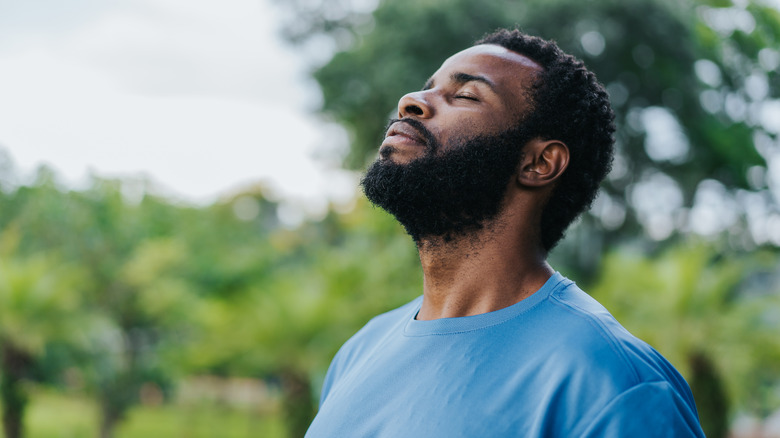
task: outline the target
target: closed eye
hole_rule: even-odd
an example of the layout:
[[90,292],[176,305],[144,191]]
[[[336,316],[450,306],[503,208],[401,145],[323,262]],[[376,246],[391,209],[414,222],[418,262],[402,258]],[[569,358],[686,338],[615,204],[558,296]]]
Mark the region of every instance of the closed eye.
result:
[[474,101],[478,101],[480,100],[471,95],[464,95],[460,94],[462,95],[456,95],[455,98],[460,99],[465,99]]

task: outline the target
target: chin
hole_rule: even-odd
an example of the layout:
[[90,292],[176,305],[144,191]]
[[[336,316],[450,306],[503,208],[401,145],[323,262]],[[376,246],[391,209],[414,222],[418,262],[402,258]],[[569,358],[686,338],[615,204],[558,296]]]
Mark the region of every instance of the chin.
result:
[[396,148],[390,145],[382,145],[379,150],[379,154],[380,160],[386,160],[388,159],[397,152]]
[[379,157],[377,161],[381,163],[389,163],[401,165],[406,165],[420,158],[419,155],[406,150],[403,150],[393,146],[383,146],[380,151]]

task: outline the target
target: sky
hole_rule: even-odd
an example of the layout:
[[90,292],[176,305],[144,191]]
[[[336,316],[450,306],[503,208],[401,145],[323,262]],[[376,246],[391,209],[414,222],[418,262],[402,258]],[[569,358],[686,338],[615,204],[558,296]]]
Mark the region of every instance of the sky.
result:
[[26,1],[0,0],[0,147],[9,155],[19,173],[30,176],[41,163],[52,167],[66,184],[78,187],[91,174],[103,177],[150,178],[159,193],[194,203],[207,203],[258,182],[275,198],[321,212],[329,201],[346,204],[355,194],[356,176],[338,169],[337,151],[346,141],[343,131],[318,119],[312,110],[320,99],[319,90],[306,73],[309,65],[299,49],[286,45],[278,35],[278,13],[268,0],[115,0],[38,0]]

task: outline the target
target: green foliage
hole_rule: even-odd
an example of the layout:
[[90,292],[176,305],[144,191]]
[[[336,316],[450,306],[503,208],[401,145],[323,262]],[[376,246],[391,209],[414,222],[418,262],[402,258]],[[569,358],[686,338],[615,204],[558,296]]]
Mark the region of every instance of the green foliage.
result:
[[22,255],[18,254],[19,232],[18,227],[10,227],[0,234],[0,398],[3,408],[3,428],[7,438],[17,438],[23,436],[22,421],[28,400],[24,382],[32,378],[34,367],[42,360],[48,344],[56,342],[73,349],[83,348],[89,331],[97,328],[97,318],[83,307],[81,290],[83,277],[79,267],[65,264],[47,254]]
[[[149,196],[132,205],[121,194],[121,182],[95,179],[90,188],[81,192],[61,190],[52,172],[42,169],[35,185],[19,188],[3,196],[0,223],[18,231],[18,254],[22,257],[60,257],[71,261],[81,275],[77,290],[66,293],[63,289],[75,283],[58,277],[51,279],[65,267],[39,266],[28,275],[40,284],[39,290],[19,292],[30,302],[42,302],[43,297],[51,297],[52,302],[69,305],[61,310],[61,317],[26,314],[10,306],[9,310],[26,324],[53,324],[61,320],[68,322],[40,335],[35,348],[42,350],[45,345],[58,345],[58,337],[87,332],[82,337],[84,346],[79,352],[57,356],[73,365],[83,364],[86,385],[102,399],[104,429],[101,436],[109,436],[115,424],[138,399],[139,388],[150,380],[165,388],[175,367],[165,359],[175,355],[177,342],[186,339],[182,335],[188,323],[187,309],[197,304],[197,296],[191,296],[185,278],[181,276],[187,247],[172,238],[177,227],[195,210],[173,205],[167,201]],[[106,316],[102,325],[91,329],[79,315],[78,310]],[[53,366],[44,362],[45,369],[58,369],[69,365]],[[36,330],[21,331],[33,336]]]
[[42,356],[47,342],[54,341],[68,341],[74,343],[84,343],[85,320],[77,314],[82,308],[81,293],[84,277],[78,266],[67,265],[46,254],[39,254],[28,256],[19,256],[16,251],[18,228],[9,228],[0,235],[0,339],[34,357]]
[[[419,275],[408,275],[419,270],[416,252],[412,243],[397,232],[398,225],[383,213],[361,202],[352,212],[342,216],[332,214],[321,223],[309,223],[294,232],[279,229],[272,233],[268,242],[276,260],[273,268],[247,288],[211,301],[202,315],[205,343],[214,347],[202,352],[200,342],[192,354],[193,366],[200,368],[213,367],[227,372],[250,373],[273,373],[280,369],[291,367],[310,373],[322,370],[340,345],[371,317],[402,303],[421,293]],[[254,345],[248,351],[245,345]]]

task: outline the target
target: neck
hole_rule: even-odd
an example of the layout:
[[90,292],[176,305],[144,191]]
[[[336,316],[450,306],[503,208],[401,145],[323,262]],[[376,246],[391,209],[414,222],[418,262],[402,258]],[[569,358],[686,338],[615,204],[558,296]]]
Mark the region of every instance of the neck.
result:
[[490,312],[513,305],[537,291],[554,272],[546,261],[546,253],[542,248],[537,236],[528,234],[527,230],[531,229],[516,218],[503,217],[474,233],[447,241],[437,237],[422,240],[417,243],[424,276],[424,294],[423,303],[417,318],[422,320],[466,316]]

